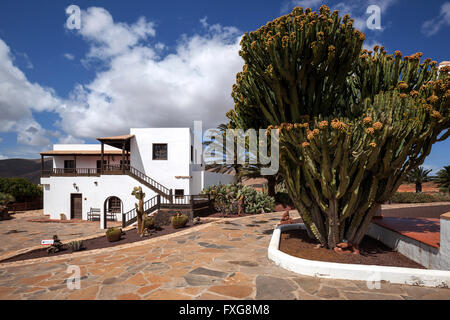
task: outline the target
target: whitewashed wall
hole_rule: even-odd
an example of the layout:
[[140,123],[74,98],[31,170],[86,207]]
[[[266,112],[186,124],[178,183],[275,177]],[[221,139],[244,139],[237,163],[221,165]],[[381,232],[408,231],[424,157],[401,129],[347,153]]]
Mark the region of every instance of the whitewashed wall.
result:
[[[136,135],[131,141],[131,149],[130,164],[150,177],[170,189],[183,189],[186,195],[190,194],[190,184],[189,179],[177,179],[176,176],[190,176],[190,151],[191,145],[189,128],[148,128],[144,129],[131,129],[130,134]],[[168,144],[168,160],[152,160],[153,144]]]
[[[131,194],[134,187],[141,186],[146,194],[146,200],[156,195],[153,191],[138,182],[134,179],[126,175],[112,176],[105,175],[100,177],[61,177],[41,178],[41,182],[44,186],[44,214],[49,215],[51,219],[60,219],[60,214],[63,213],[70,219],[71,194],[82,194],[82,209],[83,219],[87,221],[87,213],[91,208],[100,208],[103,213],[104,201],[111,196],[115,196],[121,199],[123,204],[123,211],[126,212],[132,209],[137,200]],[[74,186],[74,182],[78,188],[78,191]],[[118,215],[119,221],[122,216]],[[96,186],[94,182],[98,182]]]

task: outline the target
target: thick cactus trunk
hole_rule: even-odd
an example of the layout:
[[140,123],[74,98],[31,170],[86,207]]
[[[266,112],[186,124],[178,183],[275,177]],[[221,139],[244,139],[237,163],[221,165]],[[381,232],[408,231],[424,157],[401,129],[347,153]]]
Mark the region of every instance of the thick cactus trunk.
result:
[[144,223],[145,217],[144,204],[145,194],[142,190],[142,187],[135,187],[132,193],[132,195],[134,195],[138,201],[137,205],[135,203],[137,222],[137,234],[142,237],[144,234]]

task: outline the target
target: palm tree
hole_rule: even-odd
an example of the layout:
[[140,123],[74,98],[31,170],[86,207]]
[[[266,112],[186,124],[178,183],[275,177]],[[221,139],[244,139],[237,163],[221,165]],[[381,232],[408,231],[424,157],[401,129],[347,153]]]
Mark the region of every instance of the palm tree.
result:
[[[268,195],[274,197],[276,193],[275,189],[278,184],[282,182],[282,178],[280,174],[271,175],[267,176],[263,176],[260,174],[262,165],[258,164],[237,164],[237,154],[238,153],[234,152],[234,160],[232,164],[222,163],[224,164],[215,164],[207,165],[206,169],[213,172],[221,173],[230,174],[234,173],[238,182],[242,182],[244,179],[257,178],[265,178],[267,181],[268,191]],[[223,134],[222,146],[221,144],[222,154],[216,155],[219,158],[225,159],[226,153],[226,149],[224,144],[226,141],[226,130],[229,129],[228,124],[221,124],[216,128]],[[206,141],[202,144],[207,148],[211,145],[212,141]],[[236,143],[236,137],[235,140]]]
[[425,169],[421,166],[408,173],[407,180],[412,183],[415,183],[416,187],[416,193],[422,192],[422,184],[423,182],[427,182],[431,180],[431,177],[428,176],[432,169]]
[[436,179],[436,181],[439,187],[446,190],[446,192],[450,192],[450,166],[444,166],[444,168],[440,170],[437,174]]

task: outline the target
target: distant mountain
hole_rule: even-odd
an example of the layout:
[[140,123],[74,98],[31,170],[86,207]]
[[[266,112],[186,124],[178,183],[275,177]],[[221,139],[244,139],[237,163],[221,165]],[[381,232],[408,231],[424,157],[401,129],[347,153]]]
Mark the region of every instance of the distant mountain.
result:
[[[4,160],[0,160],[0,177],[5,177],[24,178],[36,184],[40,184],[41,170],[41,159],[6,159]],[[44,164],[44,170],[51,170],[53,165],[52,163],[52,159],[45,159]]]

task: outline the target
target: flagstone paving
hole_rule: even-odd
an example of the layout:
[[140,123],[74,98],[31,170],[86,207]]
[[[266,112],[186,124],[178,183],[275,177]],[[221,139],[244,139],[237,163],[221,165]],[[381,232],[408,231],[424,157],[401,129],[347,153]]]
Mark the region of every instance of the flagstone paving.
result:
[[[11,252],[32,247],[39,246],[42,239],[52,239],[53,235],[57,235],[63,241],[86,237],[101,233],[104,233],[99,230],[99,222],[89,222],[85,221],[65,223],[49,222],[32,222],[29,220],[38,220],[47,219],[49,216],[44,216],[42,210],[33,210],[35,211],[19,212],[14,214],[10,220],[5,220],[0,222],[0,257],[6,256]],[[108,222],[108,225],[118,225],[118,222]]]
[[[450,289],[416,287],[383,283],[379,289],[370,289],[365,282],[320,279],[300,276],[279,267],[267,259],[267,249],[274,226],[281,217],[282,213],[276,213],[236,219],[231,221],[218,221],[171,235],[121,247],[102,249],[96,252],[86,252],[73,255],[50,258],[43,262],[17,262],[10,264],[0,264],[0,299],[215,299],[390,299],[450,299]],[[67,288],[68,267],[73,265],[80,266],[80,289],[71,290]]]

